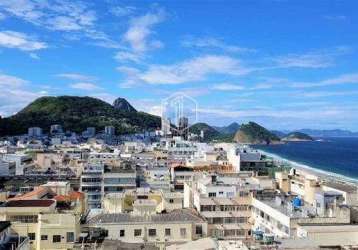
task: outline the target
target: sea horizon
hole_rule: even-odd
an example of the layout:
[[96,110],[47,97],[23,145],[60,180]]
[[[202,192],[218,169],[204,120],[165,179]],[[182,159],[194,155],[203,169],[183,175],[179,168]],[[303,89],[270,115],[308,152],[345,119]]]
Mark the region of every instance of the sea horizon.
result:
[[[316,138],[317,140],[309,142],[289,142],[284,144],[274,145],[254,145],[253,148],[260,150],[268,156],[284,161],[293,166],[337,178],[351,181],[357,183],[358,181],[358,170],[357,172],[358,162],[357,156],[358,152],[358,137],[326,137],[324,138]],[[342,156],[342,152],[344,153],[344,157]]]

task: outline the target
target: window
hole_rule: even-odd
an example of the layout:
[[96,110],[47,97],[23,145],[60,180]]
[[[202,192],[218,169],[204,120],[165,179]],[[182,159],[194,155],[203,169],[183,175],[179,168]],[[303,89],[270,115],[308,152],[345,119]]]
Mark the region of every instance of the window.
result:
[[171,234],[171,229],[170,228],[166,228],[165,231],[165,236],[170,236]]
[[37,223],[37,215],[27,215],[21,216],[22,215],[18,216],[10,216],[10,221],[26,223]]
[[124,237],[125,235],[125,230],[121,229],[123,230],[120,230],[120,237]]
[[156,229],[150,229],[148,230],[148,234],[151,238],[152,237],[156,236]]
[[210,197],[216,197],[216,193],[214,192],[209,192],[208,195]]
[[223,191],[219,191],[219,195],[223,195],[225,193]]
[[174,203],[174,200],[173,199],[169,199],[169,203]]
[[202,235],[202,225],[196,225],[196,234],[198,235]]
[[182,238],[186,237],[186,228],[182,228],[181,227],[180,232],[181,237],[184,237]]
[[74,232],[67,232],[66,235],[67,242],[74,242]]
[[136,237],[141,236],[142,232],[142,230],[140,229],[135,229],[134,232],[134,236]]
[[238,219],[238,223],[246,223],[247,222],[247,218],[245,217],[239,217]]
[[237,236],[245,236],[245,230],[243,229],[238,229],[240,230],[236,230]]
[[48,235],[41,235],[41,240],[48,240]]
[[53,243],[56,243],[61,242],[61,235],[53,235]]
[[36,236],[35,238],[35,233],[28,233],[28,236],[30,240],[35,240]]

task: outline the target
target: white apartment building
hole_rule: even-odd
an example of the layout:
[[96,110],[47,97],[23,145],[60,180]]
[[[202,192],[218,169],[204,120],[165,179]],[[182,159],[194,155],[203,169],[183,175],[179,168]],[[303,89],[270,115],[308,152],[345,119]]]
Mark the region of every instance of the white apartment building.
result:
[[297,228],[299,224],[319,224],[323,223],[332,224],[350,224],[350,210],[347,206],[340,204],[334,197],[334,200],[327,198],[325,204],[321,204],[320,206],[329,210],[322,212],[319,207],[308,203],[304,200],[295,195],[261,193],[263,194],[257,194],[256,197],[252,198],[252,208],[254,225],[252,229],[268,234],[272,234],[277,237],[286,238],[294,237],[297,233]]
[[184,188],[184,207],[193,207],[208,221],[208,236],[224,239],[244,239],[250,237],[251,233],[251,227],[249,224],[249,219],[251,215],[250,206],[251,199],[250,190],[243,180],[242,184],[238,174],[236,177],[236,183],[233,183],[231,177],[226,183],[224,178],[221,179],[220,176],[214,175],[208,176],[204,175],[196,181],[191,183],[185,183]]
[[31,156],[24,154],[20,153],[18,154],[5,154],[3,157],[3,161],[8,162],[15,162],[15,175],[23,175],[26,169],[34,166],[32,160]]

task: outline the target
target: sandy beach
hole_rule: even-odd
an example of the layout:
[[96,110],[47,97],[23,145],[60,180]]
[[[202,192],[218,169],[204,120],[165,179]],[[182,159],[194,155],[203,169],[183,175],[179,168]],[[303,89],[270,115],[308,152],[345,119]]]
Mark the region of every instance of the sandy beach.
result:
[[275,154],[270,153],[260,149],[254,149],[256,150],[262,154],[272,158],[276,163],[281,164],[294,168],[299,171],[319,177],[319,179],[324,180],[333,181],[331,182],[347,183],[355,185],[358,185],[358,179],[352,178],[339,174],[319,169],[303,164],[287,159]]

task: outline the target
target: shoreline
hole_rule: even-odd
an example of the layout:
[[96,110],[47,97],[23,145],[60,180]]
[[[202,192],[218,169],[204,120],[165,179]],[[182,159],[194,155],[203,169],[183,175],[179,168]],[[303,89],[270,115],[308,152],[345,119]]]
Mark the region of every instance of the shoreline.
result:
[[284,163],[291,167],[303,172],[314,175],[324,180],[327,180],[335,182],[341,182],[348,183],[356,185],[358,185],[358,178],[353,178],[340,174],[312,167],[308,165],[304,164],[285,158],[273,153],[271,153],[261,149],[257,149],[253,148],[255,150],[269,157],[273,158],[274,162],[276,159],[276,161]]

